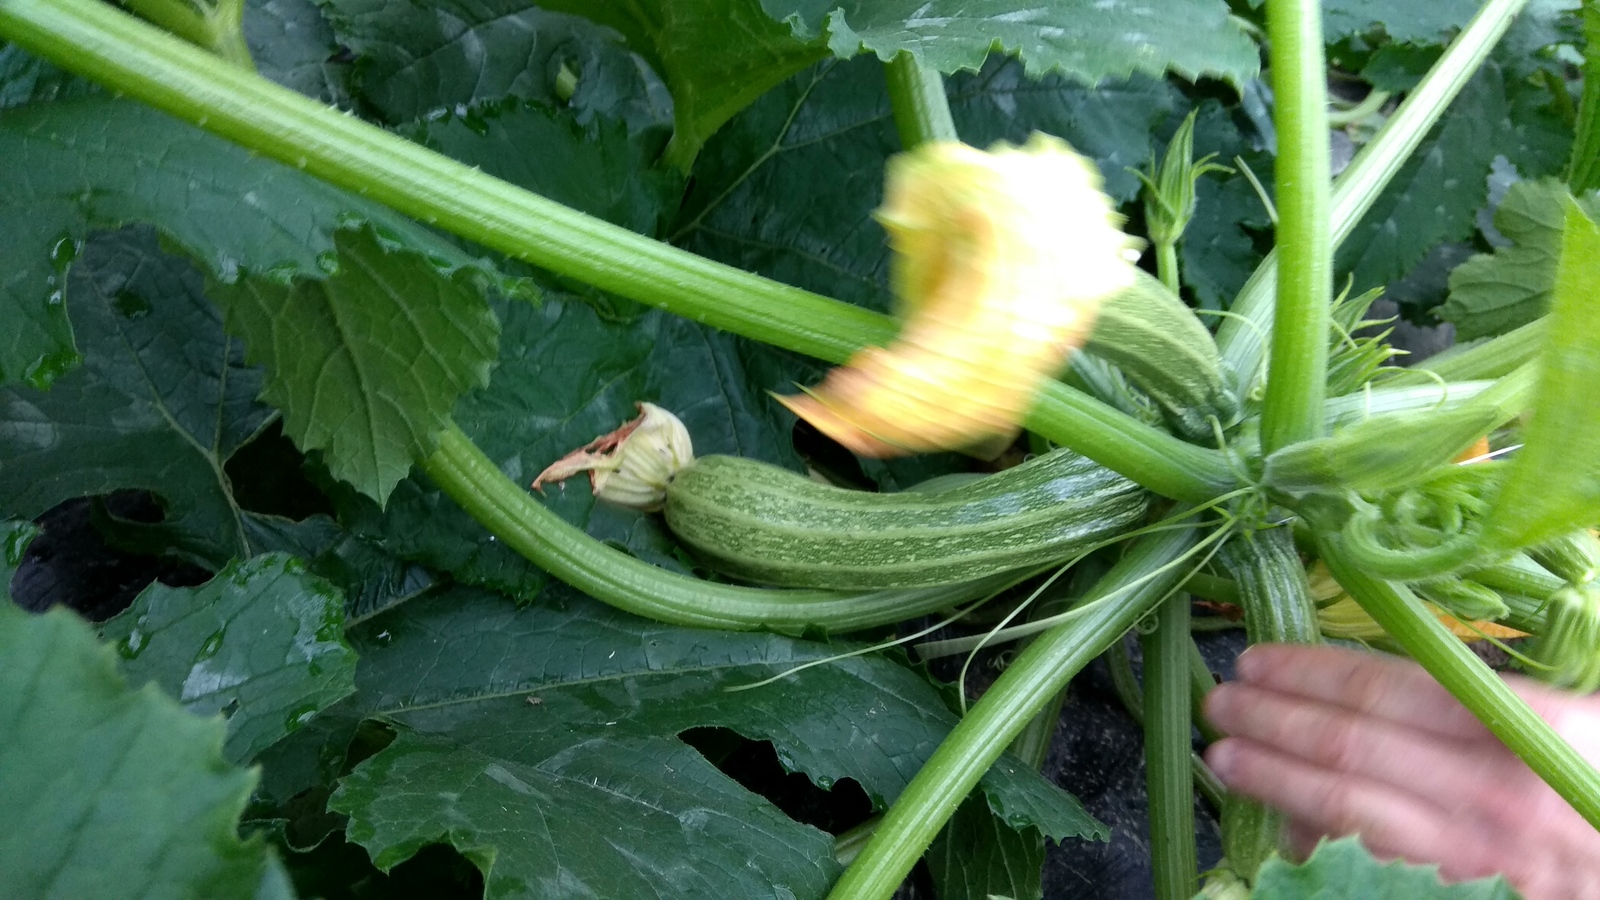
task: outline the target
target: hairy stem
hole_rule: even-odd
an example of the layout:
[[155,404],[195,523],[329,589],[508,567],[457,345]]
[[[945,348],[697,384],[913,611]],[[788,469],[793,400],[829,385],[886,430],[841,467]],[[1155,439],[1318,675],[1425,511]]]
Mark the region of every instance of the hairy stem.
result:
[[[1488,0],[1371,142],[1355,158],[1333,185],[1330,213],[1330,238],[1336,248],[1350,233],[1435,124],[1529,0]],[[1272,332],[1279,256],[1276,250],[1262,262],[1235,299],[1232,310],[1245,320],[1226,319],[1219,328],[1218,343],[1224,359],[1240,378],[1240,396],[1248,396],[1265,351],[1262,336]]]
[[1338,536],[1319,534],[1321,554],[1336,579],[1383,629],[1495,735],[1592,825],[1600,829],[1600,774],[1440,622],[1405,585],[1374,578],[1344,555]]
[[1180,591],[1160,604],[1155,614],[1156,628],[1142,637],[1144,674],[1143,685],[1144,730],[1150,841],[1156,900],[1189,900],[1198,888],[1193,808],[1194,788],[1191,770],[1190,666],[1189,597]]
[[[502,181],[241,70],[97,0],[8,0],[0,6],[0,36],[55,62],[260,153],[292,165],[435,226],[546,269],[730,332],[839,364],[862,346],[890,341],[897,327],[890,318],[699,257],[583,214]],[[1042,391],[1025,425],[1040,435],[1097,460],[1165,496],[1200,502],[1230,490],[1237,479],[1221,453],[1184,442],[1054,381]]]
[[[1027,648],[972,708],[930,758],[885,816],[870,841],[828,895],[835,900],[884,900],[892,895],[920,856],[974,786],[1025,725],[1081,669],[1157,604],[1184,574],[1174,566],[1109,602],[1091,608],[1080,618],[1052,629]],[[1160,569],[1183,555],[1196,541],[1195,529],[1176,529],[1143,538],[1080,602],[1080,608]]]
[[894,119],[903,149],[910,150],[923,143],[959,141],[940,73],[922,65],[908,52],[902,51],[884,67]]
[[1278,255],[1276,302],[1269,370],[1261,421],[1262,451],[1267,454],[1290,444],[1318,437],[1323,433],[1323,402],[1326,389],[1329,324],[1332,282],[1332,248],[1329,225],[1330,171],[1326,79],[1319,0],[1268,0],[1268,25],[1279,150],[1276,172],[1278,219],[1275,244]]
[[1158,277],[1163,284],[1176,295],[1181,293],[1178,256],[1175,243],[1160,243],[1155,246]]

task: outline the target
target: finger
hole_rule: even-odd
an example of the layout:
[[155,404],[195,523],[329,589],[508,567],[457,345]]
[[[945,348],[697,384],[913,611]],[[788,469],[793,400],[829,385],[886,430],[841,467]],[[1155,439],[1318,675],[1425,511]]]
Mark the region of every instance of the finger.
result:
[[[1451,738],[1487,742],[1494,739],[1487,729],[1421,667],[1408,661],[1342,648],[1319,646],[1257,645],[1248,649],[1236,662],[1238,680],[1284,693],[1306,697]],[[1551,689],[1519,676],[1509,676],[1505,681],[1542,717],[1559,728],[1568,717],[1594,702]]]
[[[1508,774],[1516,777],[1527,770],[1499,745],[1464,743],[1313,700],[1285,695],[1238,682],[1215,687],[1206,700],[1207,717],[1227,734],[1248,740],[1328,771],[1359,776],[1414,795],[1450,814],[1470,813],[1503,801]],[[1513,778],[1519,787],[1527,787],[1525,779]]]
[[[1456,859],[1463,845],[1451,817],[1436,807],[1387,785],[1357,776],[1332,772],[1245,739],[1231,737],[1209,747],[1205,758],[1222,781],[1233,790],[1284,811],[1296,826],[1296,833],[1302,841],[1309,834],[1340,836],[1358,834],[1373,853],[1420,862],[1450,863],[1459,868],[1463,861]],[[1470,849],[1482,859],[1483,851],[1474,840]]]

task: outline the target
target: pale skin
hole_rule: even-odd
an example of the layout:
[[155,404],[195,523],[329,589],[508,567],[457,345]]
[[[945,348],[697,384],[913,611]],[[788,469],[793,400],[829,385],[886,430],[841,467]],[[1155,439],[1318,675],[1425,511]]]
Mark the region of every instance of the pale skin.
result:
[[[1249,649],[1237,662],[1237,680],[1216,687],[1207,699],[1207,717],[1228,737],[1210,746],[1205,760],[1228,787],[1283,811],[1290,821],[1288,837],[1296,853],[1307,854],[1321,836],[1358,835],[1375,856],[1439,865],[1446,881],[1468,880],[1500,873],[1529,900],[1600,898],[1600,835],[1418,666],[1407,661],[1339,648],[1262,645]],[[1600,697],[1562,692],[1517,676],[1506,676],[1513,689],[1593,764],[1600,764]]]

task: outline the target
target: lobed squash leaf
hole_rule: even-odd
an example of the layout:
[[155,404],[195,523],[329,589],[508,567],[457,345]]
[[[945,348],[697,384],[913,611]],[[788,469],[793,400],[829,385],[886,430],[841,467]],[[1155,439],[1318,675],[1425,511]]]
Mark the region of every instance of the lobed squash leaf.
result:
[[295,896],[278,863],[260,838],[240,840],[235,829],[256,777],[223,759],[223,722],[191,715],[152,686],[132,690],[117,671],[117,657],[110,647],[97,643],[88,625],[63,608],[31,616],[0,595],[0,768],[0,894],[9,897],[86,897],[155,898],[179,896],[273,900]]
[[255,550],[225,471],[228,460],[272,422],[273,410],[255,400],[263,384],[260,371],[245,365],[241,344],[224,333],[220,314],[205,297],[203,276],[188,259],[161,252],[156,235],[147,227],[98,234],[87,241],[66,282],[72,321],[85,362],[59,378],[48,392],[24,385],[0,387],[0,514],[31,518],[67,499],[128,489],[149,490],[158,495],[165,515],[160,523],[121,523],[124,539],[152,552],[169,550],[214,570],[231,558],[252,556]]
[[[836,872],[829,836],[798,823],[720,773],[677,737],[688,729],[716,725],[773,745],[782,764],[828,790],[841,778],[854,778],[879,808],[893,801],[955,722],[940,693],[912,671],[875,655],[827,662],[751,691],[729,691],[845,649],[770,635],[752,636],[662,626],[613,611],[558,585],[522,609],[492,595],[461,587],[399,607],[357,629],[359,707],[396,727],[396,740],[345,778],[331,805],[350,816],[349,835],[385,870],[435,841],[448,841],[484,871],[486,897],[822,897]],[[1104,837],[1107,832],[1070,797],[1012,759],[1003,759],[983,783],[993,803],[1000,796],[1016,817],[1014,827],[1034,827],[1054,838]]]
[[1034,829],[1014,829],[992,811],[982,797],[973,796],[963,802],[930,847],[925,858],[939,900],[985,900],[998,895],[1016,900],[1042,900],[1041,870],[1045,861],[1045,839]]
[[100,97],[26,105],[0,118],[0,233],[0,319],[9,325],[0,332],[0,385],[24,382],[43,389],[78,362],[63,295],[65,271],[90,230],[141,222],[152,224],[222,281],[232,281],[240,271],[297,271],[308,277],[320,277],[319,258],[333,250],[334,231],[359,220],[373,223],[390,240],[461,267],[473,262],[456,248],[406,218],[137,103]]
[[152,682],[179,701],[188,712],[207,716],[223,713],[227,719],[226,759],[237,764],[251,763],[260,752],[307,723],[317,712],[354,691],[355,654],[343,638],[344,598],[335,587],[307,572],[303,562],[282,554],[270,554],[228,564],[210,582],[195,588],[171,588],[156,582],[141,592],[130,608],[104,624],[102,638],[116,643],[125,675],[134,683]]
[[457,399],[470,387],[487,385],[500,327],[489,305],[480,274],[470,269],[449,270],[448,264],[386,242],[370,227],[336,232],[333,253],[318,260],[325,272],[321,277],[296,276],[287,281],[269,274],[251,272],[234,284],[212,284],[211,294],[226,312],[230,328],[245,336],[248,359],[268,372],[261,396],[282,412],[285,432],[304,453],[319,449],[331,474],[382,504],[418,457],[430,452]]
[[1500,877],[1450,885],[1441,883],[1436,866],[1412,866],[1399,861],[1380,863],[1353,836],[1335,841],[1323,841],[1303,864],[1293,865],[1276,856],[1266,862],[1258,872],[1256,884],[1250,895],[1251,900],[1517,900],[1518,896]]
[[[1559,181],[1550,179],[1518,182],[1508,190],[1494,216],[1494,228],[1510,243],[1489,253],[1473,256],[1450,273],[1450,298],[1436,311],[1440,318],[1455,324],[1459,340],[1470,340],[1502,334],[1544,315],[1549,309],[1556,278],[1569,192]],[[1588,197],[1578,202],[1592,213],[1600,213],[1600,198]]]

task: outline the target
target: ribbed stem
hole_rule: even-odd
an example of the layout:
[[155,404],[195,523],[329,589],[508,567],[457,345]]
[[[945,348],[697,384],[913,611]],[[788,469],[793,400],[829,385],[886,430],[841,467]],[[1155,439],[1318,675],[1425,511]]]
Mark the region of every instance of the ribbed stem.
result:
[[1326,390],[1332,274],[1332,246],[1330,232],[1330,170],[1326,80],[1319,0],[1269,0],[1267,16],[1279,151],[1275,170],[1278,217],[1275,245],[1278,256],[1276,303],[1269,370],[1261,421],[1262,450],[1266,455],[1290,444],[1318,437],[1323,433],[1323,402]]
[[[1314,603],[1289,527],[1279,527],[1236,537],[1223,547],[1218,558],[1235,578],[1244,610],[1247,635],[1250,642],[1315,643],[1320,640]],[[1222,810],[1223,850],[1235,872],[1252,882],[1259,867],[1278,850],[1284,819],[1279,813],[1241,796],[1229,795]]]
[[1593,826],[1600,828],[1600,774],[1502,681],[1435,617],[1427,611],[1407,586],[1374,578],[1344,555],[1338,536],[1320,534],[1321,555],[1340,584],[1398,644]]
[[941,76],[938,72],[922,65],[908,52],[903,51],[884,66],[893,115],[903,150],[910,150],[922,143],[959,141]]
[[[1334,183],[1331,198],[1330,235],[1332,246],[1337,247],[1352,231],[1436,123],[1529,0],[1488,0],[1372,141],[1357,156]],[[1238,294],[1231,309],[1246,321],[1227,319],[1219,326],[1218,343],[1224,359],[1239,376],[1242,396],[1248,396],[1265,351],[1261,336],[1272,333],[1274,316],[1274,290],[1277,283],[1278,251],[1274,251],[1263,261]]]
[[[836,884],[829,896],[835,900],[883,900],[890,897],[951,815],[1018,732],[1079,670],[1151,610],[1183,575],[1180,567],[1174,566],[1108,603],[1091,608],[1080,618],[1052,629],[1027,648],[972,708],[929,759],[883,819],[870,842]],[[1182,556],[1195,543],[1196,532],[1188,528],[1151,535],[1137,542],[1125,557],[1080,602],[1080,607],[1153,573]]]
[[1189,616],[1189,597],[1179,592],[1162,603],[1156,611],[1156,629],[1142,636],[1145,758],[1153,877],[1156,900],[1189,900],[1198,888],[1193,808],[1194,790],[1191,769],[1191,682]]
[[[583,214],[502,181],[248,73],[97,0],[8,0],[0,6],[0,36],[52,61],[263,154],[388,205],[408,215],[540,267],[724,330],[838,364],[862,347],[891,340],[897,325],[888,317],[716,263]],[[1093,458],[1165,496],[1201,502],[1230,489],[1236,479],[1220,453],[1187,443],[1120,413],[1055,381],[1045,387],[1025,425],[1036,433]]]

